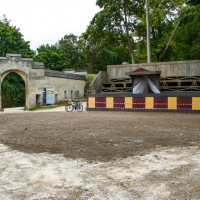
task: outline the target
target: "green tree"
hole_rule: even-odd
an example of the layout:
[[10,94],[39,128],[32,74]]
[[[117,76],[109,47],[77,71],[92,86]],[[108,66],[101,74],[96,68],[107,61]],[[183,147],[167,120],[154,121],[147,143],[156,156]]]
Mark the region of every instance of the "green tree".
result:
[[[180,15],[180,11],[184,4],[183,5],[183,0],[174,0],[176,1],[168,0],[155,0],[153,1],[149,1],[150,17],[150,22],[151,50],[151,57],[153,62],[158,61],[159,61],[160,56],[164,51],[173,32],[179,19]],[[136,30],[136,35],[138,40],[137,43],[136,55],[138,55],[143,62],[146,49],[146,16],[144,15],[141,19],[139,24],[137,25]],[[169,58],[165,56],[164,60],[168,60]]]
[[131,62],[129,51],[129,50],[126,43],[126,38],[123,34],[119,34],[119,33],[112,30],[107,30],[106,28],[103,32],[102,30],[102,26],[101,28],[98,20],[97,13],[93,19],[87,29],[82,35],[82,39],[84,42],[85,56],[86,54],[87,63],[88,67],[87,68],[89,73],[98,73],[98,71],[102,70],[106,70],[107,65],[116,64],[120,64],[123,62]]
[[181,9],[183,5],[183,0],[176,0],[174,1],[170,0],[166,0],[158,1],[160,0],[156,0],[152,2],[151,1],[150,5],[152,9],[150,16],[151,20],[150,21],[152,32],[151,31],[152,37],[152,48],[154,49],[153,54],[154,61],[159,61],[160,59],[159,58],[162,53],[163,53],[171,35],[172,35],[174,29],[175,29],[178,19],[180,16],[179,12]]
[[115,33],[111,34],[110,32],[104,32],[104,36],[103,37],[99,37],[98,33],[98,29],[97,32],[91,23],[90,25],[85,33],[83,33],[82,37],[84,38],[85,46],[84,48],[88,67],[87,68],[89,73],[98,73],[98,71],[101,71],[106,70],[107,65],[116,64],[120,64],[123,62],[130,62],[130,60],[129,49],[121,43],[121,37]]
[[196,5],[198,6],[185,6],[182,10],[182,16],[183,16],[180,22],[180,24],[175,35],[167,56],[172,60],[191,60],[200,59],[200,20],[199,22],[200,16],[200,5]]
[[53,70],[56,70],[61,71],[61,70],[66,68],[67,67],[69,63],[66,60],[61,50],[56,45],[52,45],[46,44],[48,45],[42,45],[38,48],[37,49],[38,54],[34,57],[34,61],[39,62],[43,62],[45,66],[45,68]]
[[19,29],[14,26],[12,26],[11,27],[9,19],[8,21],[5,15],[4,16],[2,20],[0,20],[0,56],[1,56],[5,57],[7,53],[20,54],[24,57],[32,58],[34,55],[34,51],[30,49],[30,46],[29,41],[25,41]]
[[187,0],[186,2],[191,5],[199,5],[200,4],[200,0]]
[[[98,27],[100,34],[101,34],[105,31],[112,32],[110,33],[114,32],[121,36],[123,36],[126,40],[126,46],[128,47],[132,63],[135,63],[134,49],[134,34],[135,28],[139,22],[139,18],[142,14],[143,11],[144,13],[144,1],[142,0],[132,1],[134,0],[113,0],[109,1],[105,0],[97,0],[96,4],[102,9],[94,18]],[[124,39],[123,42],[125,41]]]
[[66,62],[66,64],[65,68],[72,69],[84,69],[85,67],[84,58],[83,47],[81,41],[79,41],[79,37],[74,35],[75,34],[71,34],[69,35],[65,35],[59,42],[59,48],[63,55]]
[[53,45],[48,45],[50,44],[40,46],[37,50],[37,54],[34,59],[34,60],[38,62],[43,62],[45,66],[45,68],[55,70],[57,70],[61,71],[65,69],[76,69],[74,70],[81,69],[85,69],[87,65],[86,64],[84,52],[84,46],[83,42],[79,37],[72,34],[68,35],[65,35],[57,44]]

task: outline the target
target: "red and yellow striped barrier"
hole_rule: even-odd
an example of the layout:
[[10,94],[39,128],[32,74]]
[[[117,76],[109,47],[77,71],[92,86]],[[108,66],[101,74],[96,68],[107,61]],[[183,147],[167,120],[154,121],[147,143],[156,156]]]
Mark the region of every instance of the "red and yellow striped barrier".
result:
[[87,106],[88,109],[124,109],[139,110],[137,109],[150,110],[189,110],[200,111],[200,97],[88,97]]

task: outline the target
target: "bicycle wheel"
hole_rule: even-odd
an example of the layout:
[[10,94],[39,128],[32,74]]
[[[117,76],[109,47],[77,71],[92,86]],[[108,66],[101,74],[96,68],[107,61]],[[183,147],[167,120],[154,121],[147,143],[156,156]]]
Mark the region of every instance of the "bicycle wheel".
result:
[[72,112],[73,111],[73,107],[70,103],[70,105],[66,105],[65,108],[67,112]]
[[83,106],[80,102],[78,106],[77,105],[77,110],[78,112],[82,112],[83,108]]

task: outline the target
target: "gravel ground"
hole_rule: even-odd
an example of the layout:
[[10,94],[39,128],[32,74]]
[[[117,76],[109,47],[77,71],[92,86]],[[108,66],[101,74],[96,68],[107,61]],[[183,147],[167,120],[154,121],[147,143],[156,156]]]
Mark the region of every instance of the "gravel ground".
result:
[[199,114],[184,113],[122,112],[100,112],[86,111],[79,113],[75,111],[71,113],[65,112],[63,107],[56,110],[24,112],[15,110],[14,112],[9,111],[0,114],[0,191],[0,195],[1,199],[41,199],[100,199],[104,200],[161,199],[181,199],[200,199],[200,151],[199,147],[200,143],[200,118]]

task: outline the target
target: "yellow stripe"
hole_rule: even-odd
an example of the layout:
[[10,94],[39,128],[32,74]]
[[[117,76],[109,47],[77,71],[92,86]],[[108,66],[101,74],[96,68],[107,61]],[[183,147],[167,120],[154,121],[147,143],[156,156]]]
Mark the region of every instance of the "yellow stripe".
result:
[[114,102],[114,101],[113,97],[106,97],[106,108],[113,108]]
[[95,97],[88,97],[88,108],[95,108]]
[[154,107],[154,97],[145,97],[145,109],[153,109]]
[[168,109],[177,109],[177,97],[168,97]]
[[192,97],[192,110],[200,110],[200,97]]
[[131,100],[134,98],[130,97],[125,97],[125,108],[129,109],[132,108],[133,101]]

